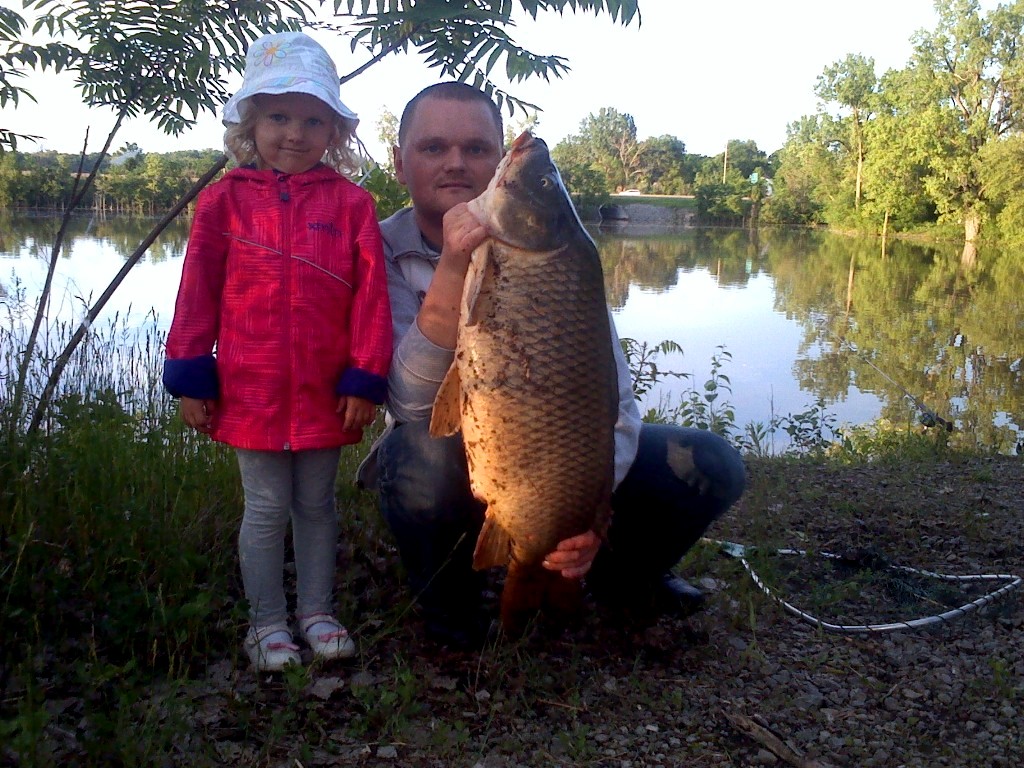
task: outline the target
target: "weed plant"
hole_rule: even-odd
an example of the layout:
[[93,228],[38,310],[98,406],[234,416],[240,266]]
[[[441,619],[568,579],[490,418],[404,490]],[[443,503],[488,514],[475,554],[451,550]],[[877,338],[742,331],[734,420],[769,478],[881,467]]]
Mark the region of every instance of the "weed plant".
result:
[[[0,328],[0,617],[4,637],[0,657],[0,764],[50,765],[58,752],[53,723],[74,723],[73,741],[80,765],[169,765],[194,728],[194,703],[180,691],[190,679],[221,663],[235,664],[245,623],[235,544],[243,503],[233,451],[184,427],[160,382],[164,340],[154,321],[140,332],[118,317],[90,332],[68,367],[39,431],[28,434],[26,416],[45,383],[52,359],[73,329],[59,323],[48,328],[27,375],[28,402],[15,413],[13,395],[24,342],[23,317],[9,298],[5,326]],[[353,634],[370,640],[395,631],[409,605],[395,602],[396,557],[369,495],[355,491],[350,481],[374,434],[372,429],[362,444],[343,449],[337,491],[342,520],[338,597],[340,616],[368,616]],[[770,452],[773,429],[786,431],[797,451],[826,450],[834,427],[822,404],[764,427],[738,429],[729,399],[728,352],[718,349],[708,379],[674,406],[649,413],[646,418],[712,429],[757,456]],[[280,744],[298,742],[321,729],[319,710],[298,694],[310,684],[308,668],[285,677],[279,700],[261,689],[232,703],[232,716],[242,731],[259,730],[259,739],[245,745],[245,754],[189,754],[193,764],[264,761]],[[418,711],[422,681],[399,659],[391,679],[374,688],[352,688],[355,710],[348,727],[376,738],[396,738]],[[514,677],[487,686],[514,699],[525,695],[527,677],[534,697],[570,691],[577,664],[560,674],[531,669],[529,659],[516,658]],[[626,344],[638,391],[676,373],[658,367],[658,355],[679,348],[668,341],[655,348]],[[850,432],[843,450],[907,450],[913,438]],[[565,753],[587,757],[585,723],[566,733]],[[465,725],[452,723],[446,736],[464,740]],[[206,750],[228,750],[229,742],[205,743]],[[274,716],[256,711],[269,701]]]
[[[5,638],[0,653],[1,719],[5,735],[19,743],[38,744],[47,711],[36,708],[37,698],[54,690],[84,702],[85,744],[129,739],[125,721],[137,707],[129,682],[147,678],[154,669],[184,675],[211,649],[223,646],[225,629],[233,633],[238,617],[225,603],[236,579],[232,541],[241,505],[232,454],[184,429],[158,381],[163,340],[154,327],[137,335],[116,317],[79,348],[40,431],[26,434],[25,414],[12,411],[20,325],[4,329],[0,413],[4,451],[0,460],[0,571],[3,575],[0,611]],[[63,338],[69,327],[51,327],[29,372],[27,392],[39,392],[52,356],[49,340]]]
[[841,425],[820,396],[802,411],[781,415],[773,412],[768,422],[737,423],[734,408],[731,402],[732,386],[726,370],[733,356],[720,344],[710,359],[707,379],[699,386],[693,375],[669,369],[661,364],[661,356],[684,351],[678,343],[668,340],[652,345],[623,337],[622,347],[631,371],[634,395],[642,401],[657,384],[670,378],[688,380],[689,387],[673,401],[665,397],[643,414],[644,422],[668,423],[708,430],[725,438],[747,456],[762,458],[779,457],[809,457],[849,462],[864,461],[904,461],[908,459],[933,460],[953,452],[978,453],[995,450],[976,444],[973,435],[965,431],[948,430],[929,422],[911,409],[902,423],[882,418],[871,424],[855,426]]

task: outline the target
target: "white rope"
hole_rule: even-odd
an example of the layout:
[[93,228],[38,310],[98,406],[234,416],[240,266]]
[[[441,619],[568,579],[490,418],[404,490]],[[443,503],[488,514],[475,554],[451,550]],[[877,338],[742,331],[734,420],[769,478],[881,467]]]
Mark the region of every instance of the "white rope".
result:
[[[825,631],[850,634],[866,634],[910,630],[941,624],[960,618],[993,602],[1021,585],[1023,578],[1010,574],[949,575],[897,565],[887,565],[888,569],[921,575],[945,581],[959,583],[992,581],[1007,582],[1000,587],[968,603],[940,614],[903,621],[879,624],[843,625],[826,622],[798,608],[774,594],[753,569],[746,558],[747,547],[735,543],[705,538],[701,541],[718,546],[722,552],[739,560],[756,585],[769,597],[780,605],[788,612],[816,626]],[[807,551],[792,549],[778,549],[775,554],[807,556]],[[831,553],[823,552],[822,557],[839,560],[844,558]]]

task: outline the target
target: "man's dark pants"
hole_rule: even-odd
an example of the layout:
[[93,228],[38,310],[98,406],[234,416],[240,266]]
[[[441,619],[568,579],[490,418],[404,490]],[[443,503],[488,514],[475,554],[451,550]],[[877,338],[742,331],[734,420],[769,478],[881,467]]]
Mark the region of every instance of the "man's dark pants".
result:
[[[668,425],[642,424],[638,453],[632,467],[613,495],[613,518],[607,541],[602,547],[587,578],[594,588],[615,586],[614,591],[625,594],[651,587],[702,537],[707,527],[739,498],[745,486],[745,470],[739,453],[720,437],[707,431]],[[484,505],[472,497],[461,437],[431,438],[426,420],[399,425],[385,438],[378,455],[381,512],[396,538],[412,590],[426,611],[446,613],[477,608],[482,578],[471,567],[473,549],[483,520]]]

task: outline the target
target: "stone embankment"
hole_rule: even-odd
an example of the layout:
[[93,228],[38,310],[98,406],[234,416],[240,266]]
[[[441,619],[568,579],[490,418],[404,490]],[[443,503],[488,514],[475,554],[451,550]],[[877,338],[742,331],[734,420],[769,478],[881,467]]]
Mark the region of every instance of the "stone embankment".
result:
[[601,223],[623,223],[647,225],[676,226],[695,226],[697,217],[696,211],[684,208],[675,208],[642,203],[616,204],[601,205],[600,213]]

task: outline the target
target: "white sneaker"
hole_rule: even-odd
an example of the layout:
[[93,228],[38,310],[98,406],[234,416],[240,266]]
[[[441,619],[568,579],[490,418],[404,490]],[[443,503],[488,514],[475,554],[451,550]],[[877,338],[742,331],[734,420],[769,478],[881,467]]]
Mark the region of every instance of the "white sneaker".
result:
[[302,636],[313,652],[314,656],[319,659],[328,660],[343,658],[349,658],[355,655],[356,649],[355,643],[349,636],[348,630],[329,614],[323,613],[319,613],[299,618],[299,626]]
[[289,664],[301,664],[299,649],[292,641],[292,635],[286,624],[280,623],[258,628],[250,628],[244,643],[244,649],[257,672],[277,672],[283,670]]

